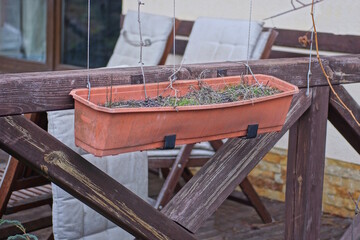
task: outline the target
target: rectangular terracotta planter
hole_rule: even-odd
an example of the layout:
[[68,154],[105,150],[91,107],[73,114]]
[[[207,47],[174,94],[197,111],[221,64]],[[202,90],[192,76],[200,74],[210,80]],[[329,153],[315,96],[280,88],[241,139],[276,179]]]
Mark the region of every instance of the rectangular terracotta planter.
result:
[[[113,155],[126,152],[164,147],[164,137],[170,135],[176,135],[176,145],[186,144],[234,137],[245,136],[249,124],[259,124],[258,133],[280,131],[287,115],[293,95],[299,91],[297,87],[274,77],[265,75],[255,75],[259,82],[280,89],[281,93],[269,96],[248,100],[219,104],[196,106],[164,107],[144,108],[109,108],[98,106],[105,103],[107,96],[107,87],[92,88],[90,101],[87,100],[88,89],[77,89],[70,92],[75,100],[75,141],[76,145],[97,156]],[[113,86],[112,91],[113,101],[132,99],[136,100],[145,98],[144,94],[143,85],[124,85],[122,86]],[[239,83],[240,76],[234,76],[201,80],[215,88],[223,88],[225,84],[229,85]],[[198,80],[177,80],[173,86],[179,90],[178,96],[186,95],[190,85],[198,87]],[[147,84],[147,91],[148,97],[155,97],[164,91],[169,84],[167,81],[161,83]],[[255,82],[252,76],[246,76],[247,82],[251,84]],[[174,94],[170,89],[164,92],[162,96]]]

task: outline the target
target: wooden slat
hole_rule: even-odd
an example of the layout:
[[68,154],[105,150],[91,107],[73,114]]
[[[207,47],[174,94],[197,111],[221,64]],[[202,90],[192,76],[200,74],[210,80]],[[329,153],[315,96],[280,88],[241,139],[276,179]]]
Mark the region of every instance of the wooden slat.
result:
[[186,145],[183,145],[180,150],[175,160],[167,177],[158,196],[157,200],[155,204],[155,208],[161,210],[168,202],[171,198],[174,192],[175,188],[179,181],[184,169],[187,165],[188,160],[194,145],[195,144],[190,144]]
[[221,148],[198,172],[165,207],[162,211],[163,213],[190,231],[195,232],[201,225],[221,204],[231,193],[235,188],[249,173],[289,128],[304,112],[310,105],[311,101],[311,97],[306,97],[304,89],[299,93],[294,98],[285,123],[281,132],[276,132],[264,134],[254,139],[243,140],[241,139],[232,139],[226,142]]
[[8,206],[6,209],[5,214],[10,214],[21,211],[26,209],[30,209],[41,206],[46,205],[51,205],[52,203],[52,193],[46,193],[48,194],[43,194],[39,195],[31,196],[20,201],[10,202],[12,203],[9,202]]
[[[156,157],[149,157],[148,162],[148,167],[151,168],[171,168],[175,160],[175,157],[165,157],[167,158],[160,157],[162,158]],[[209,157],[192,157],[194,158],[190,158],[188,164],[187,162],[187,167],[199,167],[204,165],[209,159]]]
[[305,57],[309,55],[307,54],[291,52],[281,51],[276,50],[272,50],[269,57],[270,59],[283,58],[292,58]]
[[10,198],[12,190],[12,187],[15,181],[16,177],[16,171],[19,164],[17,160],[12,157],[9,161],[5,170],[5,173],[0,181],[0,218],[2,217],[5,212],[7,204]]
[[[360,127],[356,123],[349,113],[339,102],[339,101],[332,92],[330,96],[330,101],[328,118],[335,127],[352,146],[360,155]],[[359,105],[346,90],[343,86],[336,86],[334,89],[339,96],[342,100],[352,111],[358,121],[360,118],[360,107]]]
[[[352,35],[337,35],[330,33],[318,33],[319,46],[320,50],[333,52],[337,52],[355,54],[360,54],[360,36]],[[279,35],[274,44],[278,46],[290,47],[305,48],[301,46],[298,40],[299,36],[303,36],[308,32],[308,40],[311,36],[311,32],[300,31],[296,30],[276,29],[279,33]]]
[[[72,89],[85,87],[88,73],[90,72],[90,78],[93,87],[110,84],[111,77],[114,85],[137,83],[141,82],[141,72],[140,68],[135,67],[133,68],[84,70],[69,71],[63,72],[31,73],[21,74],[6,74],[0,75],[0,87],[1,91],[0,98],[0,116],[20,114],[28,112],[36,112],[65,109],[73,108],[73,101],[69,94]],[[254,73],[259,73],[272,75],[301,87],[306,87],[306,74],[308,70],[308,58],[296,58],[292,59],[278,59],[251,61],[250,64]],[[329,58],[324,58],[324,65],[332,79],[333,84],[360,82],[360,59],[359,55],[352,55],[352,56]],[[228,76],[242,74],[246,72],[244,67],[239,63],[216,63],[189,65],[184,65],[178,75],[179,79],[197,78],[205,69],[209,70],[206,77],[216,77],[218,68],[226,71]],[[145,74],[148,82],[167,81],[173,70],[172,66],[157,66],[155,67],[145,67]],[[322,86],[327,84],[318,65],[314,58],[311,86]]]
[[49,180],[41,176],[31,176],[33,177],[23,178],[15,181],[12,190],[14,191],[22,189],[27,188],[35,187],[47,184],[49,183]]
[[285,239],[297,240],[298,239],[319,239],[319,235],[322,206],[323,180],[324,176],[325,156],[326,132],[327,118],[329,98],[329,87],[319,87],[313,89],[312,105],[309,109],[290,130],[286,187],[286,209],[285,232]]
[[0,118],[0,147],[24,163],[36,170],[56,184],[116,224],[137,237],[145,239],[195,239],[191,234],[169,219],[141,199],[123,186],[100,170],[33,123],[21,116],[14,116]]
[[[112,80],[114,85],[133,84],[142,83],[142,79],[141,70],[136,67],[134,68],[106,69],[99,69],[87,71],[85,70],[33,73],[19,74],[6,74],[0,75],[0,87],[1,91],[0,98],[0,116],[19,114],[30,112],[38,112],[54,110],[68,109],[73,108],[73,99],[69,94],[72,89],[79,88],[85,88],[87,84],[87,75],[90,74],[90,79],[92,87],[101,86],[109,86]],[[146,67],[145,72],[146,82],[167,81],[169,76],[174,72],[172,67],[157,66],[159,67]],[[182,73],[188,71],[184,70],[179,72],[178,77],[183,79]]]

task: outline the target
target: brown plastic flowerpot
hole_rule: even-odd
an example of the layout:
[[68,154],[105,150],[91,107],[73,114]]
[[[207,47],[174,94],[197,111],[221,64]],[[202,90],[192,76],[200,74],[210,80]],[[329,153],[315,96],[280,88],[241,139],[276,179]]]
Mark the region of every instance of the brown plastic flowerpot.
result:
[[[87,101],[88,89],[77,89],[70,92],[75,100],[75,141],[76,145],[97,156],[113,155],[126,152],[159,148],[163,148],[165,136],[176,135],[176,145],[186,144],[242,136],[247,134],[248,125],[259,124],[258,133],[280,131],[284,122],[291,103],[292,96],[299,91],[297,87],[274,77],[265,75],[255,75],[259,82],[269,86],[277,88],[282,91],[281,93],[249,100],[218,104],[195,106],[165,107],[143,108],[110,108],[99,106],[105,104],[110,87],[91,88],[91,100]],[[112,91],[113,101],[126,100],[145,100],[143,85],[124,85],[122,86],[113,86]],[[163,83],[147,84],[146,88],[148,97],[155,97],[162,92],[163,96],[174,95],[172,89],[164,90],[169,86],[168,81]],[[214,88],[219,89],[223,88],[227,85],[235,84],[240,82],[240,76],[227,77],[201,80]],[[188,92],[191,84],[194,88],[198,88],[198,80],[179,80],[172,85],[179,91],[177,96],[183,96]],[[255,82],[252,76],[247,76],[249,85]]]

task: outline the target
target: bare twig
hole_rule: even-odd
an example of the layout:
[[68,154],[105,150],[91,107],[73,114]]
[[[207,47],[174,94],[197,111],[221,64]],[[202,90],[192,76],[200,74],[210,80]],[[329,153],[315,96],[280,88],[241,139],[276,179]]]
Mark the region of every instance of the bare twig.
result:
[[317,57],[318,61],[322,71],[333,94],[334,94],[341,104],[349,113],[359,127],[360,127],[360,122],[358,121],[353,113],[341,99],[336,92],[333,87],[330,80],[329,76],[328,76],[322,63],[322,61],[320,57],[318,43],[317,31],[315,22],[314,13],[314,4],[315,4],[314,0],[312,0],[311,14],[314,32],[315,42]]
[[[293,3],[293,1],[291,1],[292,5],[293,5],[293,9],[288,10],[284,12],[282,12],[277,14],[263,19],[264,21],[267,20],[275,18],[298,10],[312,5],[312,3],[306,4],[301,3],[302,2],[296,1],[298,2],[302,4],[303,5],[299,7],[295,7]],[[318,0],[313,3],[315,4],[319,3],[325,0]]]
[[147,99],[146,85],[146,81],[143,66],[144,64],[142,59],[143,49],[144,43],[142,38],[141,23],[141,16],[140,12],[141,8],[142,7],[140,6],[145,4],[140,0],[138,0],[138,23],[139,27],[140,43],[140,58],[139,63],[141,68],[143,79],[144,89],[145,99]]

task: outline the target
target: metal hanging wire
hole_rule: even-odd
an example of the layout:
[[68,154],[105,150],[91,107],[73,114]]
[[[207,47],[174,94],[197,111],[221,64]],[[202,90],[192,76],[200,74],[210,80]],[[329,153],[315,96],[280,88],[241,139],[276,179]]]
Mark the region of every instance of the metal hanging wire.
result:
[[140,49],[139,62],[141,69],[143,80],[144,89],[145,99],[147,99],[146,85],[146,81],[144,71],[143,64],[144,66],[143,59],[143,48],[144,44],[142,35],[141,22],[141,6],[145,4],[140,0],[138,0],[138,23],[140,40],[139,45],[140,43]]
[[[250,52],[250,45],[251,33],[251,29],[252,13],[252,0],[250,0],[249,15],[249,20],[248,33],[248,37],[247,41],[248,39],[247,48],[247,62],[246,64],[249,69],[249,65],[248,62],[249,64]],[[248,68],[247,70],[247,75],[248,73]]]
[[89,69],[90,67],[90,28],[91,14],[90,9],[91,11],[91,0],[88,0],[88,14],[87,25],[88,23],[87,30],[88,30],[87,37],[87,79],[88,97],[88,101],[90,101],[91,88],[90,75]]

